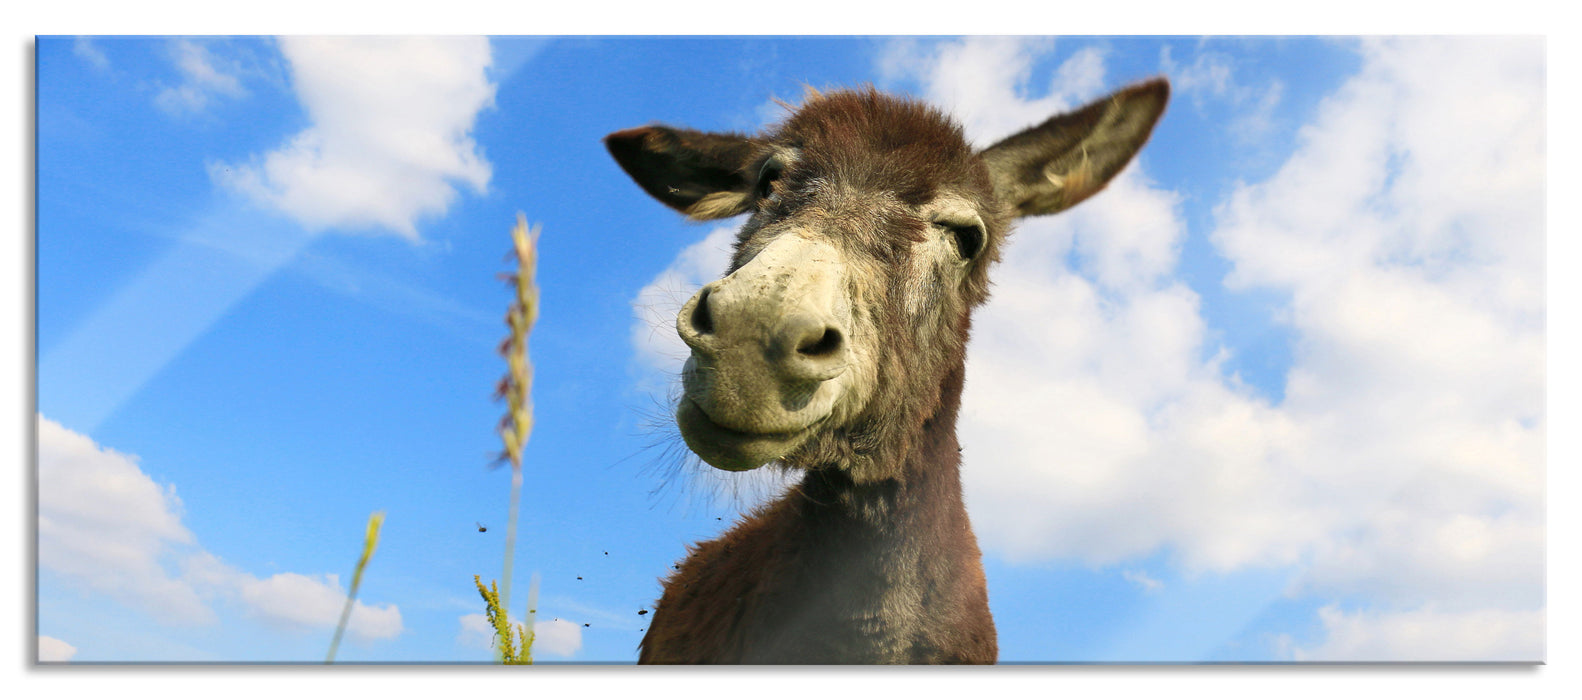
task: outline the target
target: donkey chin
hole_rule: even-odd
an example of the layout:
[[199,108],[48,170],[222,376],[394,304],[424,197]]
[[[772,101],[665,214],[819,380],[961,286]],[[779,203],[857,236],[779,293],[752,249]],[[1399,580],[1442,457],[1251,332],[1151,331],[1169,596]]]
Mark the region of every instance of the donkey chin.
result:
[[785,456],[799,447],[810,438],[820,421],[815,421],[814,425],[803,429],[777,433],[728,428],[712,417],[693,400],[684,398],[676,410],[677,423],[687,446],[705,462],[719,469],[730,471],[744,471],[754,469]]
[[764,361],[760,350],[752,346],[724,349],[714,357],[691,356],[682,373],[683,394],[676,408],[677,425],[688,447],[707,464],[723,470],[742,471],[754,469],[789,455],[819,433],[830,428],[842,398],[851,398],[847,372],[823,381],[788,381]]

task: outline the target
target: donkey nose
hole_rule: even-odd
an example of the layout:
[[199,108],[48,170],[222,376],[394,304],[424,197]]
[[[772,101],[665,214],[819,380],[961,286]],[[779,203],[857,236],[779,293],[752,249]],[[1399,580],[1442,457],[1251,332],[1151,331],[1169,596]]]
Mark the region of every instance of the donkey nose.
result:
[[678,314],[676,325],[679,336],[692,350],[711,354],[714,345],[713,336],[715,332],[713,313],[711,309],[710,298],[717,283],[710,283],[702,288],[683,305]]
[[793,313],[785,318],[776,328],[771,338],[770,359],[785,376],[794,379],[813,381],[825,381],[836,377],[846,369],[847,362],[845,337],[840,328],[824,319],[810,313]]
[[[793,309],[788,312],[771,304],[745,303],[739,295],[733,296],[729,288],[717,281],[704,286],[679,311],[676,323],[677,333],[698,358],[711,361],[734,348],[755,348],[762,353],[770,371],[786,380],[797,382],[822,382],[839,376],[847,367],[846,337],[842,328],[822,314],[805,309]],[[777,321],[774,316],[784,313]]]

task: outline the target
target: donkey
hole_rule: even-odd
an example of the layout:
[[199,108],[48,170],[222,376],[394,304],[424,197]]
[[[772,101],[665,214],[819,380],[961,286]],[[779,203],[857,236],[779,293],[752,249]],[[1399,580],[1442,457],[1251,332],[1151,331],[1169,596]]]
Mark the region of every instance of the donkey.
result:
[[702,287],[678,312],[677,332],[690,349],[675,417],[685,444],[705,462],[722,470],[749,470],[771,463],[802,472],[800,484],[744,518],[720,538],[694,546],[667,580],[640,648],[639,663],[839,664],[852,663],[995,663],[999,649],[979,549],[962,499],[956,431],[971,313],[988,297],[989,273],[1016,218],[1059,212],[1095,194],[1123,169],[1147,140],[1168,99],[1169,84],[1161,78],[1137,84],[974,152],[957,122],[919,101],[889,96],[870,88],[811,94],[781,125],[755,137],[655,125],[614,132],[603,140],[613,158],[650,196],[698,221],[746,214],[726,276]]

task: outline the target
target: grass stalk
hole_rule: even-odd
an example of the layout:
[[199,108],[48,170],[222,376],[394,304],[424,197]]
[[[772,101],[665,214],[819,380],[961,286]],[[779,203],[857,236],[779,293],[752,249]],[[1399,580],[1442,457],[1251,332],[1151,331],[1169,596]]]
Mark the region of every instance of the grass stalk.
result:
[[[531,649],[534,637],[531,619],[526,623],[510,623],[505,605],[502,605],[498,589],[493,580],[487,588],[481,582],[481,578],[475,574],[475,584],[486,605],[486,616],[494,631],[496,658],[497,662],[508,665],[532,665]],[[530,598],[536,598],[537,580],[535,576],[530,592]]]
[[365,536],[364,548],[356,566],[345,604],[330,646],[325,663],[332,664],[349,621],[350,614],[353,610],[357,594],[364,571],[376,548],[385,515],[384,511],[376,511],[370,515]]
[[[502,619],[509,607],[523,478],[522,469],[522,453],[531,433],[533,422],[531,398],[532,366],[528,356],[528,336],[538,316],[539,294],[535,281],[538,226],[529,229],[524,215],[519,213],[511,234],[517,271],[503,276],[513,289],[515,295],[505,320],[510,332],[499,349],[507,363],[508,371],[497,387],[496,397],[506,400],[507,411],[498,428],[505,448],[501,458],[509,461],[512,472],[505,540],[504,568],[496,601]],[[530,664],[531,618],[537,601],[529,600],[530,615],[519,656],[527,658]],[[529,597],[536,598],[536,578]],[[502,654],[502,658],[511,658],[509,654]]]

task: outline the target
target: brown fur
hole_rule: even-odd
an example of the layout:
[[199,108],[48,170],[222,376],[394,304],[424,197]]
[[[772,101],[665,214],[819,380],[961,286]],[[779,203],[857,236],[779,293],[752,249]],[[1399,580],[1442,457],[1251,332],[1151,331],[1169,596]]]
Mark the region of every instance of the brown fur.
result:
[[[658,126],[617,132],[605,140],[613,156],[651,195],[698,219],[753,212],[740,232],[728,276],[699,293],[677,323],[695,335],[714,333],[714,323],[730,321],[726,289],[738,295],[758,278],[755,259],[783,241],[812,241],[819,255],[837,256],[842,289],[821,322],[841,331],[832,350],[843,363],[847,391],[776,460],[784,467],[805,470],[801,483],[781,498],[754,511],[718,539],[695,545],[668,580],[640,649],[639,663],[994,663],[998,648],[979,551],[963,502],[955,426],[963,386],[971,310],[988,298],[988,272],[1015,217],[1056,212],[1100,190],[1139,149],[1162,110],[1168,90],[1160,80],[1129,89],[974,153],[953,120],[925,105],[867,90],[814,93],[781,127],[758,137],[707,134]],[[694,339],[689,373],[747,371],[712,356],[712,347]],[[972,238],[956,233],[962,210],[982,226],[981,250],[966,256]],[[766,163],[784,166],[772,184],[757,180]],[[801,396],[770,380],[782,403]],[[694,376],[689,388],[717,386]]]

